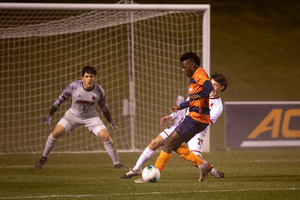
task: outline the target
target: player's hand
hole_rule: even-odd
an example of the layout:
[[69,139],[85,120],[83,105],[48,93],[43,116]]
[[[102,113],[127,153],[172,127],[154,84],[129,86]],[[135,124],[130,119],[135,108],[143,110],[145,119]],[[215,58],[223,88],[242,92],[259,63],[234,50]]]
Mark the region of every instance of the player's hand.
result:
[[160,121],[160,125],[163,125],[171,121],[172,121],[173,117],[172,119],[172,116],[167,116],[163,117]]
[[52,121],[52,115],[49,114],[49,115],[45,117],[44,121],[44,125],[50,124],[48,125],[50,125]]
[[179,107],[181,106],[175,105],[174,105],[170,110],[171,113],[175,113],[182,108]]
[[192,94],[194,95],[189,96],[190,100],[198,100],[202,98],[198,95],[196,94]]
[[118,130],[118,126],[113,122],[110,123],[110,124],[114,131]]

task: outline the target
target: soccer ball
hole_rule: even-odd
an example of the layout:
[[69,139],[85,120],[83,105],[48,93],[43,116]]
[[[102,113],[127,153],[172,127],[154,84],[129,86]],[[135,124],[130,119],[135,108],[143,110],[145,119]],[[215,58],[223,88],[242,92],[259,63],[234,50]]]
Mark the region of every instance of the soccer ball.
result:
[[149,182],[154,183],[158,181],[160,177],[160,173],[159,169],[151,165],[149,166],[148,166],[144,168],[142,173],[142,177],[145,182]]

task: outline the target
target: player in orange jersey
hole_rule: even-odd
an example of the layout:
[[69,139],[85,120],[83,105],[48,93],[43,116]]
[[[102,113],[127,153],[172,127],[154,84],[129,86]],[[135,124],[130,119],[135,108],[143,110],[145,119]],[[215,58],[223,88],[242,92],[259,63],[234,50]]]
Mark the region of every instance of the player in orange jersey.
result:
[[211,168],[211,165],[205,161],[201,160],[198,156],[191,152],[187,146],[182,144],[184,142],[188,143],[188,141],[192,138],[198,133],[204,130],[208,126],[210,122],[209,99],[209,94],[213,91],[213,87],[209,79],[205,70],[200,67],[200,59],[196,53],[191,52],[187,52],[182,55],[180,59],[182,68],[184,74],[190,78],[189,95],[190,100],[174,106],[170,109],[171,113],[177,112],[177,111],[185,108],[189,108],[190,113],[186,116],[183,122],[178,125],[175,129],[163,143],[163,147],[159,156],[156,161],[155,167],[157,167],[161,172],[167,163],[171,156],[172,151],[175,151],[183,157],[192,162],[196,163],[200,170],[200,176],[199,181],[203,181],[206,177]]

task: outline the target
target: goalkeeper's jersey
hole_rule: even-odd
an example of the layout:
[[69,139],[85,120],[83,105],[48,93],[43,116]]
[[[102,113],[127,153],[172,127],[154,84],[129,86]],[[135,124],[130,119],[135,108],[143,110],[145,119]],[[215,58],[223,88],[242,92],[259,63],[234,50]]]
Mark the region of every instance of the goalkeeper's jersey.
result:
[[96,84],[95,83],[93,89],[89,91],[85,90],[83,86],[83,83],[80,79],[79,81],[75,81],[68,85],[67,87],[54,103],[53,106],[57,108],[67,99],[70,97],[72,98],[72,101],[69,109],[75,114],[77,115],[88,116],[94,116],[96,112],[97,113],[98,113],[97,108],[97,104],[99,105],[103,113],[109,111],[105,99],[105,93],[103,89],[100,85]]

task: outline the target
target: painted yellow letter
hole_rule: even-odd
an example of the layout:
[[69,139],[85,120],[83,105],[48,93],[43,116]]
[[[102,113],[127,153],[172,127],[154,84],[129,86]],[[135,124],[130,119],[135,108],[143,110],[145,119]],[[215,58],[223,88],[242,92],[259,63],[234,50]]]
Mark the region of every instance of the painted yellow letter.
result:
[[[279,133],[280,121],[281,117],[282,109],[273,109],[265,118],[252,132],[248,137],[249,138],[255,138],[261,133],[267,131],[272,130],[272,138],[277,138]],[[274,118],[274,121],[273,126],[268,126],[268,125]]]
[[289,138],[296,137],[300,137],[300,130],[289,130],[289,122],[291,117],[294,116],[300,116],[300,109],[290,109],[286,111],[284,117],[282,128],[282,132],[283,136]]

